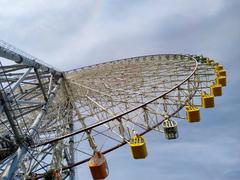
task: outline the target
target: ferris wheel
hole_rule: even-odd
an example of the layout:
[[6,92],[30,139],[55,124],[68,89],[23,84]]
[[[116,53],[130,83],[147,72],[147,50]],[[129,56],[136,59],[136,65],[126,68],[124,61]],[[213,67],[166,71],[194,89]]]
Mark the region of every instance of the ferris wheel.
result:
[[89,168],[94,179],[103,179],[107,177],[110,169],[107,164],[107,160],[104,155],[124,145],[129,145],[133,159],[145,159],[148,154],[148,147],[143,135],[153,130],[161,133],[169,140],[173,140],[179,137],[177,122],[185,120],[191,123],[199,122],[201,118],[200,111],[214,107],[214,97],[222,95],[222,87],[227,86],[226,71],[221,65],[210,58],[196,55],[174,54],[160,54],[135,57],[112,61],[63,72],[20,50],[5,42],[0,41],[0,55],[1,59],[0,70],[0,117],[0,174],[3,179],[58,179],[74,179],[76,166],[86,163]]

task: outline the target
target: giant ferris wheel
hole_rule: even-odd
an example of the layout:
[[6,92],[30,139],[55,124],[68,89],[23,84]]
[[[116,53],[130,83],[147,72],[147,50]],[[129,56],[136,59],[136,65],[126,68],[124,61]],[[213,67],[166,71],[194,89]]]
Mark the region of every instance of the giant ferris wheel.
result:
[[153,130],[163,134],[166,139],[173,140],[179,137],[177,122],[185,119],[191,123],[199,122],[201,118],[200,113],[205,108],[214,108],[214,97],[222,95],[222,87],[226,86],[226,71],[221,65],[210,58],[201,55],[173,54],[160,54],[135,57],[112,61],[63,72],[20,50],[1,40],[0,45],[0,117],[0,174],[3,179],[75,179],[75,168],[80,165],[87,164],[94,179],[103,179],[107,177],[109,170],[106,159],[104,155],[124,145],[129,145],[133,159],[143,159],[147,157],[147,145],[143,135]]

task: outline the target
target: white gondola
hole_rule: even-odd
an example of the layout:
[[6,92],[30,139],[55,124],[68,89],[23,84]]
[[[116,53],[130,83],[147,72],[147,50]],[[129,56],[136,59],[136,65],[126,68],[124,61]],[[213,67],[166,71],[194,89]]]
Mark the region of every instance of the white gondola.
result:
[[168,120],[165,120],[162,124],[162,125],[166,139],[170,140],[173,139],[177,139],[178,137],[177,122],[172,120],[166,119]]

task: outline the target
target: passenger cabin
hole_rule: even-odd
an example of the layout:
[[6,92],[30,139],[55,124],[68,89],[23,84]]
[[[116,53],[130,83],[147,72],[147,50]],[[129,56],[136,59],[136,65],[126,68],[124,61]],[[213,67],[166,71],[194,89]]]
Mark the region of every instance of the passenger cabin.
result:
[[213,68],[215,68],[215,73],[217,73],[221,70],[223,70],[223,66],[218,64],[219,65],[217,65]]
[[205,92],[201,95],[201,99],[202,107],[205,108],[213,108],[215,106],[214,101],[214,96],[206,93]]
[[133,158],[136,159],[145,159],[147,156],[148,155],[145,141],[143,137],[139,135],[138,135],[134,136],[134,137],[130,139],[130,146]]
[[209,65],[213,65],[214,64],[214,60],[210,59],[207,59],[206,64]]
[[225,76],[225,78],[227,74],[226,70],[219,70],[217,74],[218,78],[220,76]]
[[104,156],[101,152],[100,153],[99,151],[95,153],[89,161],[88,164],[90,170],[93,178],[95,180],[105,179],[108,175],[109,172],[107,162]]
[[220,76],[216,77],[216,78],[215,82],[216,80],[216,84],[220,84],[222,87],[226,86],[227,82],[226,76]]
[[186,106],[186,111],[185,109],[186,115],[186,120],[191,123],[194,122],[199,122],[200,120],[200,108],[193,106]]
[[177,122],[169,119],[165,120],[164,120],[162,124],[163,130],[164,130],[165,138],[169,140],[173,139],[177,139],[178,137]]
[[220,84],[214,84],[216,83],[212,84],[210,87],[211,93],[211,95],[216,96],[222,96],[222,85]]

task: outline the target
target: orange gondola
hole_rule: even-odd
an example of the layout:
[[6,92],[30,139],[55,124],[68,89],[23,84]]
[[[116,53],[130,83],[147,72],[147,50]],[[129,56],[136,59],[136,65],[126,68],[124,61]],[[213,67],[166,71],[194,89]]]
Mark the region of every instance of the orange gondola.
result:
[[108,167],[107,162],[104,156],[101,152],[100,153],[99,151],[95,153],[89,161],[88,164],[89,167],[93,178],[95,180],[105,179],[108,175]]

